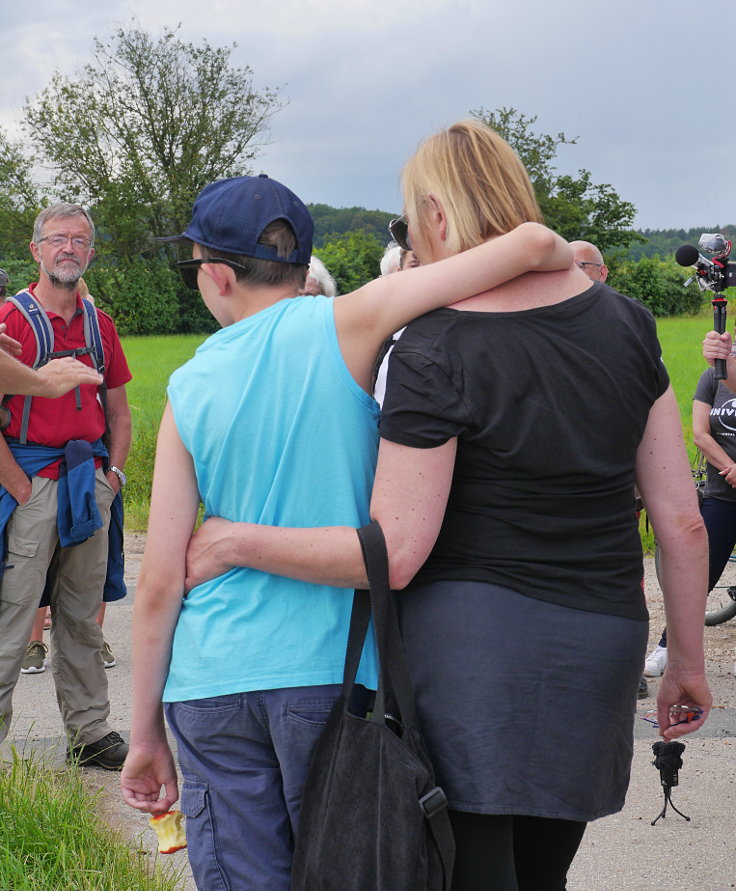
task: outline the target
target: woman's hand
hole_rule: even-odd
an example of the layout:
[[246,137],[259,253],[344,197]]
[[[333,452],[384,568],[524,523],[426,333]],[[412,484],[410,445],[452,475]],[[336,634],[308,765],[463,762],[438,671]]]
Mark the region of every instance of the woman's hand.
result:
[[727,360],[731,353],[732,345],[732,338],[731,334],[727,332],[720,334],[715,331],[710,331],[706,335],[703,341],[703,356],[710,365],[714,364],[716,359],[720,359]]
[[218,517],[211,517],[204,522],[190,539],[186,555],[186,575],[185,588],[187,592],[204,582],[228,572],[234,565],[225,554],[228,533],[234,525],[229,521]]
[[[675,660],[669,662],[662,679],[657,697],[657,711],[660,734],[665,740],[670,741],[700,729],[707,718],[712,705],[712,698],[704,672],[690,672],[680,669]],[[683,723],[671,724],[669,710],[671,705],[692,705],[702,709],[702,713],[694,720]]]
[[736,462],[730,464],[723,469],[719,473],[729,485],[736,488]]

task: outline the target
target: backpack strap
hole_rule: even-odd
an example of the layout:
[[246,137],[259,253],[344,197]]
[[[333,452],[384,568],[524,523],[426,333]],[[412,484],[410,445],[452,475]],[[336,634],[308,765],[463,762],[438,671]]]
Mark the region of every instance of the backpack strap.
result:
[[[82,297],[85,348],[65,351],[53,351],[54,341],[54,333],[50,319],[41,304],[27,290],[7,298],[25,318],[34,334],[36,341],[36,356],[32,366],[34,370],[46,364],[51,358],[88,353],[91,357],[97,371],[104,376],[105,366],[104,352],[96,307],[88,300]],[[25,396],[22,413],[19,440],[21,444],[26,445],[32,396]],[[104,382],[101,386],[101,400],[107,424],[106,397]],[[77,409],[82,408],[78,387],[76,393]]]
[[87,298],[81,298],[84,311],[84,333],[85,343],[94,362],[97,371],[104,376],[105,370],[105,361],[104,350],[100,330],[98,316],[96,308]]
[[36,339],[37,353],[32,367],[35,369],[45,364],[48,360],[49,356],[53,349],[54,339],[53,329],[49,318],[44,309],[27,290],[19,293],[14,296],[7,297],[6,300],[14,305],[24,317],[33,331]]
[[[7,301],[13,304],[24,317],[34,334],[36,341],[36,355],[32,367],[36,369],[46,364],[53,349],[54,337],[52,325],[45,311],[28,291],[23,291],[13,296],[8,297]],[[24,400],[21,421],[21,428],[19,438],[21,444],[25,445],[27,441],[27,434],[32,397],[27,395]]]
[[105,434],[102,439],[108,447],[110,431],[107,410],[107,388],[104,380],[105,368],[105,362],[104,349],[100,330],[97,310],[93,303],[86,298],[81,298],[84,311],[84,336],[86,345],[97,370],[103,377],[103,381],[99,388],[99,394],[105,420]]

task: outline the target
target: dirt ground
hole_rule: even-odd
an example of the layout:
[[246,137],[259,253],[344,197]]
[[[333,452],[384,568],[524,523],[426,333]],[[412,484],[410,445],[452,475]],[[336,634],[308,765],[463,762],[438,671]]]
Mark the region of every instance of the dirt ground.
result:
[[[706,665],[714,701],[714,708],[736,708],[736,678],[733,673],[734,665],[736,661],[736,618],[723,624],[704,628],[704,637]],[[645,562],[645,589],[650,616],[650,651],[659,641],[659,636],[664,623],[664,612],[661,591],[658,583],[653,559],[647,558]],[[736,564],[731,564],[721,581],[736,584]],[[650,679],[650,693],[655,693],[658,681]]]
[[[675,798],[684,810],[693,814],[692,824],[669,817],[652,828],[650,822],[660,806],[661,790],[652,763],[651,745],[657,734],[645,721],[637,721],[631,787],[623,813],[592,823],[570,874],[570,891],[608,891],[615,889],[667,888],[671,891],[736,888],[736,872],[731,854],[736,821],[732,800],[736,790],[736,677],[732,674],[736,655],[736,619],[704,631],[707,665],[714,701],[713,715],[699,733],[687,740],[686,766]],[[129,596],[108,608],[104,633],[115,654],[118,666],[107,672],[111,705],[111,725],[128,738],[131,713],[131,672],[130,631],[136,581],[145,543],[144,534],[127,534],[126,539],[126,578]],[[38,675],[21,675],[14,697],[15,714],[9,740],[0,747],[0,757],[6,756],[10,744],[48,751],[61,762],[65,750],[50,670]],[[121,800],[118,775],[101,770],[85,771],[90,787],[101,791],[98,801],[101,814],[112,826],[119,828],[143,856],[181,873],[181,891],[196,891],[184,851],[164,858],[157,855],[155,834],[147,825],[147,816],[132,810]],[[652,557],[645,559],[645,588],[651,616],[650,649],[657,644],[663,623],[663,606]],[[638,704],[639,715],[653,707],[659,680],[649,679],[649,697]],[[699,865],[695,877],[676,866],[684,861]]]
[[[736,654],[736,619],[719,626],[705,628],[704,634],[707,668],[714,700],[711,726],[688,740],[680,786],[675,791],[675,801],[693,817],[689,824],[672,814],[652,828],[650,822],[659,809],[661,792],[652,762],[651,744],[657,732],[647,733],[648,724],[638,721],[631,786],[625,809],[622,813],[590,825],[570,874],[568,886],[573,891],[606,891],[647,888],[686,891],[736,887],[736,876],[730,851],[735,819],[724,815],[731,812],[736,780],[736,680],[733,671]],[[144,845],[152,857],[153,843],[151,830],[141,831],[142,818],[121,803],[116,782],[106,775],[99,778],[112,789],[102,800],[106,817]],[[645,588],[650,615],[650,649],[657,644],[665,615],[653,558],[645,558]],[[143,534],[126,538],[126,558],[131,576],[136,575],[145,540]],[[194,891],[194,884],[183,851],[169,865],[182,873],[182,891]],[[659,679],[649,679],[649,698],[639,703],[639,714],[654,706]],[[676,866],[683,859],[700,864],[695,875]],[[736,585],[736,565],[730,571]]]

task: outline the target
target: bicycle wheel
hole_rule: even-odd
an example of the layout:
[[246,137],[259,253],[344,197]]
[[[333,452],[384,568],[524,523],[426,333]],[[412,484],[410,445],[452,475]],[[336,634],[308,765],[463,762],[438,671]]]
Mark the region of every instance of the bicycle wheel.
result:
[[[734,568],[736,561],[732,555],[727,564],[724,574],[714,588],[709,592],[706,603],[705,626],[716,626],[736,617],[736,581],[734,581]],[[657,578],[661,586],[660,561],[659,552],[655,543],[655,566]],[[728,584],[729,580],[735,584]]]

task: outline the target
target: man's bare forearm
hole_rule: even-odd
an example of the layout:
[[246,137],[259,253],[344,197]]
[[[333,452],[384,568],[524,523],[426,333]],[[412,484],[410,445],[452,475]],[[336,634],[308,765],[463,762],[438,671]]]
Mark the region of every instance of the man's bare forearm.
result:
[[55,398],[64,394],[80,384],[100,385],[102,378],[96,371],[71,357],[53,360],[37,371],[19,361],[0,349],[0,388],[5,393]]
[[32,482],[15,459],[4,437],[0,436],[0,485],[4,486],[19,504],[23,504],[30,498]]

